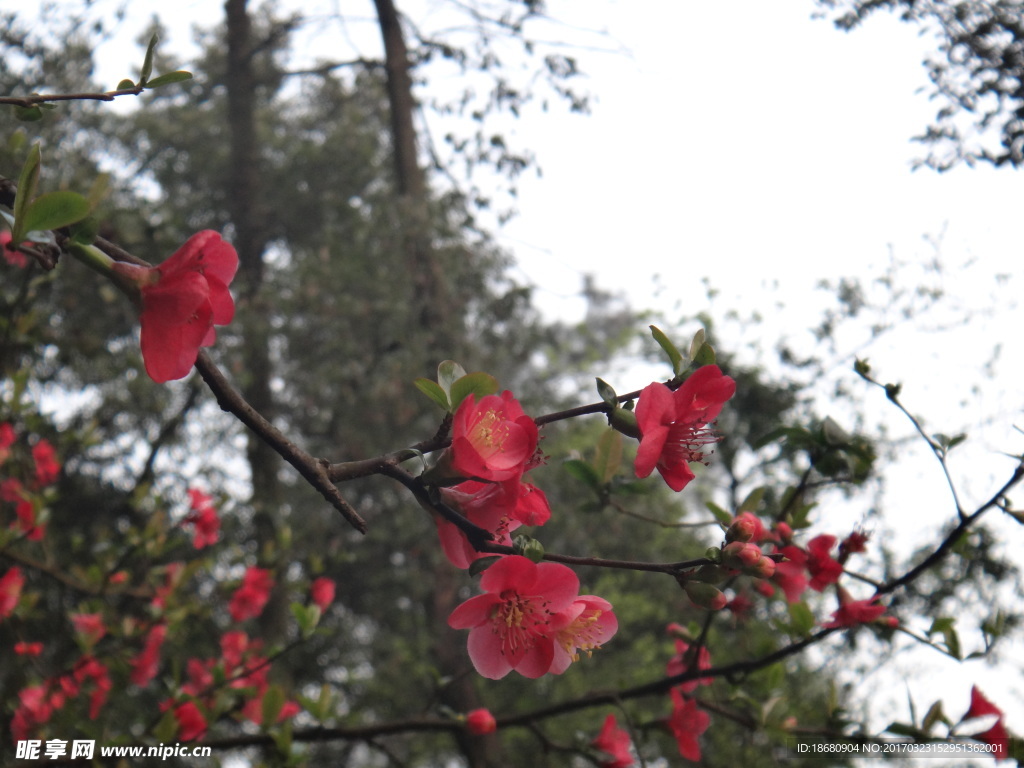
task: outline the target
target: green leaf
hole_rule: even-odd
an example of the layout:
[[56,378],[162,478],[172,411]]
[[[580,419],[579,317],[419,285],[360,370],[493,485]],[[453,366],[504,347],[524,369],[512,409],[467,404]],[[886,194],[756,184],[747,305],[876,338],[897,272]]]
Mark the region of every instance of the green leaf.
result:
[[562,465],[570,475],[588,486],[595,491],[599,491],[601,487],[602,483],[601,479],[597,471],[588,463],[579,459],[571,459],[564,461]]
[[713,347],[707,343],[703,343],[692,358],[693,362],[697,366],[711,365],[716,363],[716,356]]
[[445,393],[450,393],[452,384],[458,379],[466,375],[465,369],[459,364],[451,360],[444,360],[438,366],[438,375],[437,382]]
[[450,391],[450,396],[452,411],[456,409],[463,400],[470,395],[475,395],[478,399],[496,393],[499,387],[497,379],[489,374],[482,372],[476,372],[464,375],[453,382]]
[[613,387],[600,378],[596,378],[597,391],[603,402],[613,408],[617,407],[618,402],[617,395]]
[[108,195],[110,184],[110,174],[106,173],[101,173],[96,176],[87,195],[87,198],[91,209],[95,209],[99,204]]
[[285,703],[286,698],[283,690],[280,686],[275,684],[270,686],[264,694],[262,702],[262,723],[264,728],[268,728],[275,723]]
[[175,83],[187,81],[193,78],[193,73],[186,71],[176,71],[164,74],[152,79],[145,84],[147,88],[152,89]]
[[17,120],[24,122],[33,122],[41,120],[43,116],[43,112],[40,105],[26,106],[15,106],[15,116]]
[[740,505],[737,511],[737,514],[744,512],[755,512],[760,505],[766,491],[766,487],[762,486],[754,489],[744,500]]
[[122,79],[117,85],[116,90],[128,90],[133,89],[137,86],[132,80],[128,79]]
[[93,243],[98,235],[99,227],[99,221],[95,218],[91,216],[71,226],[71,242],[83,245],[89,245]]
[[448,396],[440,386],[434,381],[421,377],[414,381],[415,386],[428,397],[442,408],[447,411],[449,410]]
[[602,483],[608,483],[617,473],[621,463],[623,444],[621,433],[610,427],[602,434],[597,443],[594,464],[594,469]]
[[544,558],[544,546],[537,540],[525,535],[518,535],[513,540],[513,547],[516,553],[526,557],[535,563],[539,563]]
[[313,605],[306,606],[296,602],[290,603],[290,610],[295,618],[302,637],[307,638],[312,634],[320,620],[321,614],[319,606]]
[[88,217],[91,207],[88,200],[78,193],[66,190],[44,194],[31,203],[24,215],[22,226],[27,230],[51,230],[67,226]]
[[501,556],[488,556],[473,561],[469,566],[468,571],[470,575],[475,577],[493,565],[501,559]]
[[17,243],[23,240],[23,235],[30,229],[25,226],[24,218],[30,202],[34,198],[38,185],[41,162],[41,152],[39,143],[35,143],[31,148],[20,173],[17,192],[13,208],[15,219],[15,226],[12,232],[12,241]]
[[808,635],[815,625],[815,620],[812,612],[805,602],[800,601],[788,605],[788,610],[791,622],[791,626],[794,632],[802,636]]
[[701,328],[695,334],[691,342],[689,350],[689,356],[691,360],[695,360],[697,354],[706,341],[706,334],[705,329]]
[[871,368],[867,360],[856,359],[855,362],[854,369],[857,374],[866,380],[870,381],[869,376]]
[[650,329],[655,340],[667,355],[670,361],[674,375],[678,375],[682,370],[683,355],[675,346],[672,342],[658,327],[651,325]]
[[942,700],[937,700],[931,706],[923,719],[922,728],[926,733],[930,733],[936,722],[942,722],[948,725],[952,725],[943,712]]
[[915,739],[919,739],[925,736],[916,726],[893,722],[885,730],[890,733],[901,736],[911,737]]
[[153,729],[153,734],[155,738],[164,743],[172,742],[178,730],[178,724],[174,714],[174,707],[167,710]]
[[716,504],[710,501],[706,502],[706,506],[716,518],[719,523],[726,527],[731,524],[733,517],[730,513]]
[[154,54],[155,48],[159,40],[158,35],[154,33],[151,38],[147,47],[141,73],[139,84],[145,86],[152,72]]

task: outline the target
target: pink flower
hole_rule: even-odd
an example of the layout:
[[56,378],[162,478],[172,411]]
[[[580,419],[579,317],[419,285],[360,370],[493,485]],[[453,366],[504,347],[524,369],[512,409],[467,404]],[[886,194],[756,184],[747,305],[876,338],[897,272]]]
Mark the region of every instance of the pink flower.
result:
[[485,708],[480,708],[471,711],[466,714],[465,718],[467,730],[476,735],[482,735],[494,732],[497,727],[496,720],[491,712]]
[[27,267],[28,263],[26,255],[15,249],[10,247],[12,240],[11,231],[4,230],[0,232],[0,250],[2,250],[6,261],[9,265],[21,268]]
[[44,439],[40,439],[32,448],[32,454],[35,464],[35,474],[37,486],[44,487],[53,483],[57,479],[61,466],[57,461],[55,451],[51,444]]
[[[542,525],[549,519],[551,514],[545,494],[532,485],[514,478],[500,483],[492,483],[470,480],[441,491],[443,500],[450,506],[463,514],[470,522],[494,534],[494,543],[511,545],[509,533],[524,524],[533,526]],[[475,550],[465,534],[454,524],[436,514],[434,518],[445,555],[457,568],[466,568],[475,560],[488,555]]]
[[332,579],[325,577],[319,577],[313,581],[310,588],[311,598],[314,604],[318,606],[322,612],[326,611],[328,607],[334,600],[336,591],[336,584]]
[[474,394],[463,400],[454,414],[452,426],[452,441],[449,451],[451,469],[462,477],[493,482],[518,478],[535,452],[538,441],[538,430],[533,420],[525,414],[518,401],[507,390],[498,395],[483,396],[478,402]]
[[686,698],[676,687],[670,693],[673,704],[673,711],[668,721],[668,726],[676,740],[681,756],[686,759],[692,761],[700,760],[699,736],[706,730],[710,723],[710,718],[707,713],[699,709],[695,700]]
[[25,579],[20,570],[17,566],[12,566],[0,579],[0,620],[9,617],[14,611],[18,604]]
[[688,463],[704,461],[703,446],[718,442],[719,436],[706,426],[718,416],[724,403],[735,394],[735,382],[731,377],[725,376],[716,365],[700,367],[674,392],[665,385],[657,382],[648,385],[642,392],[636,407],[636,417],[641,439],[635,462],[635,470],[638,477],[645,478],[656,468],[672,490],[680,491],[695,477]]
[[984,696],[976,686],[972,686],[970,708],[960,721],[964,721],[974,718],[996,715],[997,719],[993,725],[984,732],[973,734],[970,738],[989,745],[994,748],[993,756],[998,760],[1006,759],[1009,741],[1009,735],[1003,723],[1003,712]]
[[96,644],[106,633],[106,629],[103,623],[102,615],[98,613],[92,614],[72,614],[70,618],[76,630],[81,636],[86,646],[90,647]]
[[269,599],[270,593],[274,583],[271,575],[268,570],[255,567],[249,567],[244,575],[242,584],[231,597],[229,604],[229,611],[234,621],[238,622],[259,616]]
[[238,256],[233,247],[223,241],[217,232],[205,230],[194,235],[179,249],[158,267],[145,268],[123,262],[115,262],[112,268],[118,274],[139,286],[142,300],[141,327],[141,349],[147,373],[155,381],[160,383],[185,377],[194,364],[200,347],[213,345],[216,337],[214,326],[230,323],[234,315],[234,302],[227,288],[238,269]]
[[[263,701],[270,685],[263,684],[263,689],[255,696],[247,701],[242,709],[242,715],[256,725],[264,725],[263,706]],[[301,711],[301,707],[294,701],[287,701],[282,706],[277,715],[275,722],[281,722],[289,718],[293,717]]]
[[44,647],[42,642],[23,642],[25,641],[14,644],[14,654],[28,656],[39,656],[43,651]]
[[835,536],[827,535],[820,535],[808,541],[806,566],[811,577],[810,586],[817,591],[823,591],[825,587],[838,581],[843,571],[842,565],[831,557],[830,553],[837,540]]
[[635,762],[630,752],[631,739],[626,731],[618,727],[614,714],[609,714],[606,718],[599,734],[590,744],[606,755],[608,759],[600,759],[599,764],[600,768],[630,768]]
[[89,717],[93,720],[97,718],[102,707],[105,703],[112,685],[106,666],[93,657],[85,655],[75,666],[73,674],[75,680],[79,685],[91,683],[93,689],[90,699]]
[[579,651],[584,651],[588,656],[616,633],[618,626],[616,617],[609,602],[597,596],[587,595],[577,598],[567,610],[558,614],[552,622],[552,627],[555,631],[554,657],[549,671],[554,674],[560,674],[566,670],[572,662],[579,660]]
[[159,668],[160,656],[160,650],[167,634],[167,626],[162,623],[152,627],[147,635],[143,649],[133,661],[130,679],[132,683],[140,687],[147,685],[156,675]]
[[186,702],[175,707],[174,716],[178,725],[177,739],[187,742],[201,738],[207,730],[207,722],[194,702]]
[[538,678],[550,670],[555,653],[551,622],[556,615],[569,609],[577,597],[579,580],[570,568],[556,563],[535,564],[526,557],[511,555],[502,558],[483,573],[479,585],[486,593],[469,599],[453,611],[447,622],[453,629],[470,629],[468,651],[473,664],[479,674],[490,679],[500,679],[513,669],[530,678]]
[[184,522],[194,526],[193,546],[198,550],[214,544],[219,540],[220,523],[218,515],[210,496],[196,489],[189,489],[191,512],[184,518]]

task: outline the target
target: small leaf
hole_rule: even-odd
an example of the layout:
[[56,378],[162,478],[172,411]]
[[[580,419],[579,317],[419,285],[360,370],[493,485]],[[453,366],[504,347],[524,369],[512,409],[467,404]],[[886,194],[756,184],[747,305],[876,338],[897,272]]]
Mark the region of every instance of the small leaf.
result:
[[22,242],[24,233],[30,229],[24,225],[24,217],[37,190],[41,163],[41,152],[39,143],[35,143],[31,148],[20,173],[17,192],[13,208],[15,219],[15,226],[12,232],[12,242]]
[[470,565],[468,569],[470,576],[477,576],[500,560],[502,556],[488,556],[473,561]]
[[147,47],[141,72],[140,85],[145,86],[152,72],[154,54],[155,48],[159,40],[158,35],[154,33],[151,38]]
[[598,472],[588,463],[582,460],[576,459],[565,460],[562,465],[570,475],[588,486],[596,492],[600,490],[602,482]]
[[108,195],[110,184],[110,174],[106,173],[101,173],[96,176],[87,195],[87,198],[91,209],[95,209],[99,204]]
[[665,334],[657,327],[651,324],[650,329],[655,340],[667,355],[671,364],[674,375],[678,375],[682,369],[683,358],[682,354]]
[[613,387],[600,378],[596,378],[596,384],[598,393],[604,403],[615,409],[618,402],[617,395]]
[[941,700],[937,700],[931,706],[925,716],[922,723],[922,730],[929,734],[936,722],[942,722],[950,726],[949,721],[943,713],[943,706]]
[[262,702],[262,724],[264,728],[268,728],[275,723],[285,703],[285,695],[283,689],[278,685],[273,685],[268,688],[264,694]]
[[120,91],[123,90],[130,90],[136,87],[135,83],[129,79],[122,79],[117,85],[116,90]]
[[716,356],[713,347],[707,343],[704,342],[692,358],[693,362],[697,366],[711,365],[716,363]]
[[594,468],[602,483],[608,483],[617,473],[621,462],[623,446],[622,434],[614,429],[609,428],[599,438],[595,455]]
[[78,193],[66,190],[44,194],[33,201],[24,215],[22,225],[25,230],[51,230],[67,226],[82,220],[89,215],[91,207],[87,199]]
[[15,106],[15,116],[17,120],[24,122],[35,122],[41,120],[43,116],[43,112],[40,105],[33,105],[28,107],[22,106]]
[[167,710],[153,729],[153,736],[161,742],[166,743],[173,741],[178,729],[178,724],[174,714],[174,707]]
[[539,563],[544,558],[544,546],[537,540],[525,535],[518,535],[513,540],[513,547],[516,553],[526,557],[535,563]]
[[466,375],[465,369],[459,364],[451,360],[444,360],[438,366],[438,375],[437,382],[446,394],[450,392],[452,384],[458,379]]
[[89,245],[93,243],[98,235],[99,227],[99,221],[95,218],[91,216],[71,226],[71,242],[83,245]]
[[449,406],[448,397],[442,388],[434,381],[421,377],[414,381],[415,386],[428,397],[442,408],[448,412]]
[[869,376],[871,368],[867,360],[856,359],[854,369],[856,373],[866,380],[870,380]]
[[737,513],[748,512],[754,512],[760,504],[766,491],[766,487],[762,486],[751,491],[738,508]]
[[477,399],[496,393],[499,387],[497,379],[489,374],[482,372],[475,372],[463,376],[453,382],[450,391],[450,396],[452,411],[456,409],[463,400],[470,395],[475,395]]
[[152,79],[145,84],[147,88],[152,89],[175,83],[186,81],[193,78],[192,73],[187,71],[176,71],[164,74]]
[[919,729],[912,725],[910,725],[894,722],[889,725],[885,730],[890,733],[901,736],[911,737],[917,739],[921,738],[925,736]]
[[706,340],[706,334],[705,329],[701,328],[695,334],[691,342],[689,350],[689,356],[691,360],[695,359],[700,349],[704,344]]
[[810,609],[804,601],[788,604],[788,610],[791,622],[791,626],[795,633],[804,636],[808,635],[815,625],[815,621],[814,616]]
[[706,502],[707,507],[715,517],[718,522],[725,526],[727,526],[731,524],[733,517],[729,512],[712,502]]

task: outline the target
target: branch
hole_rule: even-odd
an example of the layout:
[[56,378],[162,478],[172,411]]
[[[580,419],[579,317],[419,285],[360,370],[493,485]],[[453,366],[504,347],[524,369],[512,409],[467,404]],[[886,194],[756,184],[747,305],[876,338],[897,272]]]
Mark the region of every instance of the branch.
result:
[[132,95],[139,95],[145,90],[145,86],[138,85],[132,88],[102,92],[93,92],[58,94],[36,94],[26,97],[0,97],[0,104],[7,104],[27,108],[44,103],[64,101],[85,100],[112,101],[119,96]]

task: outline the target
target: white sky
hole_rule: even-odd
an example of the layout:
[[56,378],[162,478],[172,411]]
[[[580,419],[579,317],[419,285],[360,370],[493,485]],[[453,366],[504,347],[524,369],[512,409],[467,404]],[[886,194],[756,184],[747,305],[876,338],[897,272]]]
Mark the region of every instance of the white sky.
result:
[[[922,59],[934,41],[883,13],[852,34],[837,32],[828,21],[811,19],[812,3],[735,0],[729,3],[590,0],[584,3],[550,0],[550,15],[565,22],[564,35],[612,52],[582,51],[578,57],[596,101],[590,116],[567,115],[557,107],[511,126],[518,139],[537,153],[544,175],[520,179],[517,216],[497,236],[517,256],[519,277],[537,286],[540,305],[554,317],[579,318],[582,274],[594,273],[602,287],[625,290],[633,305],[689,314],[705,308],[701,277],[723,292],[717,307],[763,312],[767,322],[751,331],[769,345],[779,333],[796,334],[817,321],[825,297],[812,291],[818,280],[854,274],[866,282],[879,275],[890,257],[918,263],[936,256],[924,236],[941,236],[945,289],[973,320],[944,334],[926,333],[915,324],[863,350],[884,380],[901,380],[909,407],[927,416],[931,429],[953,433],[968,427],[975,439],[954,465],[955,477],[965,483],[967,504],[988,497],[1013,464],[995,454],[1024,450],[1014,431],[1024,400],[1020,306],[1020,180],[1014,171],[959,168],[944,174],[909,168],[923,148],[909,140],[924,129],[936,110],[918,90],[927,84]],[[977,663],[954,666],[930,652],[908,664],[907,681],[922,712],[939,695],[954,719],[965,709],[973,681],[1008,712],[1010,728],[1024,734],[1024,679],[1019,663],[990,670]],[[913,450],[887,506],[911,512],[900,534],[910,544],[923,543],[950,511],[934,464]],[[221,4],[210,0],[177,2],[169,48],[186,50],[188,21],[219,20]],[[897,435],[910,431],[877,393],[864,390],[868,421],[886,423]],[[367,55],[375,55],[376,32],[352,23],[344,32]],[[132,0],[131,13],[140,23],[169,6],[150,0]],[[1004,345],[992,379],[982,378],[980,366],[995,343]],[[744,328],[724,329],[720,344],[733,348],[749,342]],[[123,65],[104,65],[99,74],[112,84],[125,74]],[[1022,530],[1007,524],[999,528],[1019,550]],[[834,372],[835,379],[854,379],[849,356]],[[324,1],[301,3],[306,13],[343,5]],[[341,38],[324,28],[319,39],[337,47]],[[934,326],[963,314],[933,316],[925,325]],[[1014,275],[1000,289],[993,278],[999,272]],[[940,686],[924,684],[920,664]],[[123,50],[119,62],[140,58]],[[422,2],[437,13],[442,1]],[[905,701],[902,682],[894,696]],[[644,382],[622,382],[624,390]]]

